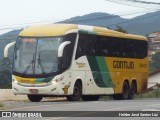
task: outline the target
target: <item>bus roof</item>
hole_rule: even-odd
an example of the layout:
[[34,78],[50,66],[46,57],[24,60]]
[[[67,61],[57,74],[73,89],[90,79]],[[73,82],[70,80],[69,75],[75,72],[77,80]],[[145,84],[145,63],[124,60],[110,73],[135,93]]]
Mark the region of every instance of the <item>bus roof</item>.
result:
[[94,34],[107,36],[111,36],[125,38],[129,38],[142,40],[146,40],[146,38],[142,36],[136,35],[126,34],[112,30],[102,27],[90,26],[83,25],[69,24],[48,24],[46,25],[32,26],[25,29],[20,32],[19,36],[34,37],[40,37],[55,36],[59,36],[64,35],[68,32],[74,30],[82,31],[87,32],[90,34]]

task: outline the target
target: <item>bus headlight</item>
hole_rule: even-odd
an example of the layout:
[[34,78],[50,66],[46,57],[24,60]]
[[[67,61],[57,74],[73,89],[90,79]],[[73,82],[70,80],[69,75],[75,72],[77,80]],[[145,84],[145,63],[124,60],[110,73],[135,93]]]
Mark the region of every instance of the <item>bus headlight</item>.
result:
[[16,84],[18,84],[18,82],[13,76],[12,81]]
[[54,79],[52,82],[52,85],[56,85],[57,83]]
[[64,77],[60,75],[61,76],[57,76],[55,80],[57,82],[62,81]]
[[62,81],[64,77],[60,75],[61,76],[57,76],[56,79],[52,80],[51,84],[52,82],[52,85],[56,85],[58,82]]

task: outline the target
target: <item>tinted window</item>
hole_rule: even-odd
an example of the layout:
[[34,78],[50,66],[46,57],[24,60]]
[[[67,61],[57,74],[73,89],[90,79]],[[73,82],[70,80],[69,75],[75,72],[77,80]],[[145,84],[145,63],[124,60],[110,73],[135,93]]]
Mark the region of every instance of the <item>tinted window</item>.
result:
[[124,38],[120,38],[105,36],[101,36],[86,34],[80,34],[79,36],[78,47],[77,45],[76,59],[80,57],[85,55],[92,56],[104,56],[115,57],[132,58],[136,58],[140,59],[146,57],[147,55],[148,49],[148,45],[147,41],[139,40],[130,39]]

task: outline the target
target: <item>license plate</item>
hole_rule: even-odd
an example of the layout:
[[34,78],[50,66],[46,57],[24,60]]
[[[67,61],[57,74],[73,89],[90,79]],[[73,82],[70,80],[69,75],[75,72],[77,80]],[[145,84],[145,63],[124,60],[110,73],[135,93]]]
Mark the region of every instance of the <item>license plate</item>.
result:
[[38,93],[38,89],[29,89],[29,92],[32,93]]

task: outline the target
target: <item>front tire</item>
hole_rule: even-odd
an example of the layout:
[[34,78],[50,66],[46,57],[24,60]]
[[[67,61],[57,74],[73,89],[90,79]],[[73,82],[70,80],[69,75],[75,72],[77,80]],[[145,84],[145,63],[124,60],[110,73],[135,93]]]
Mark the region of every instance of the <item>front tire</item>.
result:
[[28,99],[32,102],[40,102],[42,100],[43,96],[39,95],[27,95]]
[[74,86],[73,95],[67,96],[67,100],[70,101],[79,101],[82,95],[82,84],[80,82],[76,82]]

